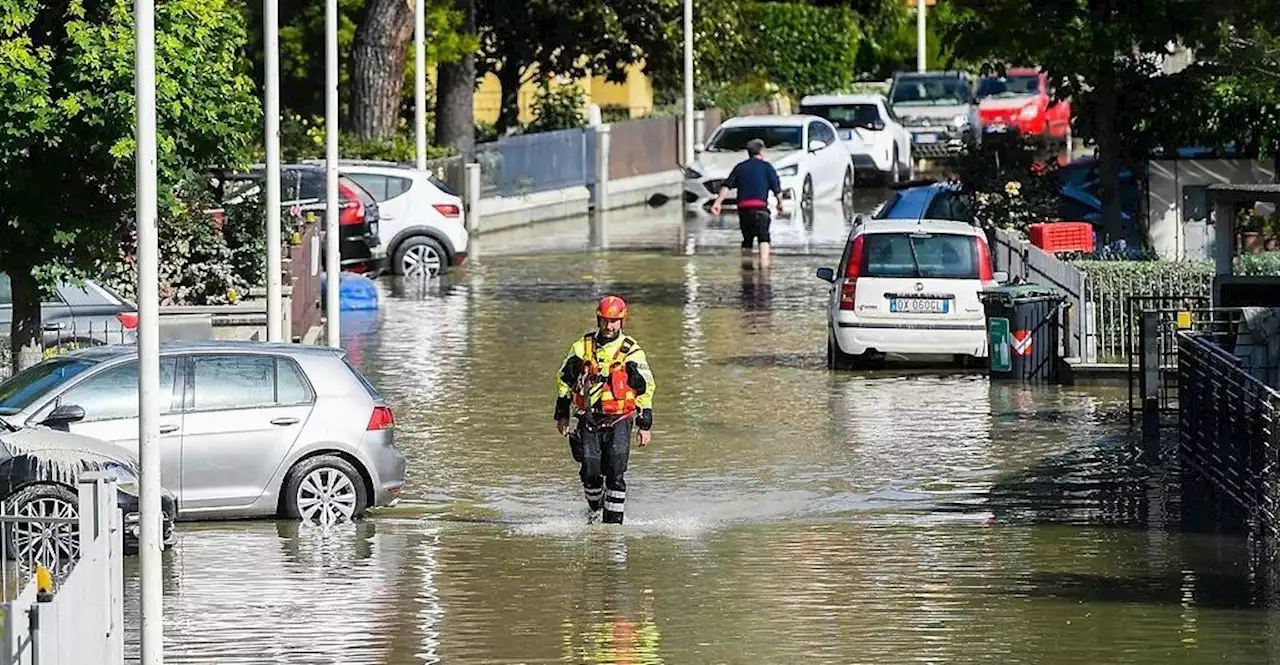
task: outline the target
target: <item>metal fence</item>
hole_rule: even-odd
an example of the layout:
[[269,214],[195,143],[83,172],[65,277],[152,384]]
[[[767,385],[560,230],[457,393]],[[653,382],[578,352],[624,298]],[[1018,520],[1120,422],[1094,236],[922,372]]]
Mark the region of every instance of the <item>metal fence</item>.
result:
[[1236,348],[1245,314],[1241,308],[1210,308],[1208,300],[1197,297],[1134,296],[1125,308],[1136,319],[1137,330],[1128,341],[1128,389],[1130,422],[1140,412],[1144,413],[1144,425],[1153,436],[1162,425],[1175,423],[1180,407],[1177,377],[1179,364],[1179,348],[1176,335],[1181,331],[1191,332],[1230,352]]
[[[65,320],[58,321],[50,320],[46,324],[42,339],[42,358],[48,358],[69,353],[75,350],[88,347],[109,344],[129,344],[136,343],[136,331],[125,327],[118,321],[97,320],[90,319],[73,321]],[[0,379],[8,378],[12,374],[13,356],[8,330],[0,332]]]
[[286,246],[287,270],[290,288],[290,335],[295,340],[300,340],[314,327],[322,324],[323,314],[321,307],[322,283],[323,272],[320,266],[322,253],[320,225],[310,222],[302,233],[298,243]]
[[609,165],[609,179],[621,179],[676,169],[680,167],[681,138],[683,134],[682,119],[677,116],[671,116],[616,123],[611,126]]
[[1060,260],[1012,232],[997,228],[992,239],[993,261],[998,269],[1008,273],[1010,280],[1020,279],[1024,281],[1053,287],[1065,293],[1068,307],[1065,313],[1064,329],[1067,333],[1063,341],[1066,348],[1086,361],[1093,361],[1088,331],[1089,318],[1084,297],[1086,291],[1085,274],[1070,264]]
[[465,170],[466,158],[461,155],[451,156],[428,160],[426,164],[427,168],[438,179],[445,183],[457,195],[461,196],[465,185]]
[[[1212,273],[1199,268],[1198,264],[1159,261],[1085,262],[1070,264],[1081,273],[1084,287],[1083,307],[1087,310],[1092,329],[1090,340],[1100,362],[1123,362],[1127,357],[1138,332],[1139,316],[1128,308],[1134,298],[1165,299],[1203,298],[1206,304],[1211,291]],[[1103,270],[1102,263],[1109,264]]]
[[595,183],[596,133],[593,128],[577,128],[565,130],[514,136],[476,145],[473,160],[481,165],[482,196],[515,196],[578,186],[590,186]]
[[[4,532],[0,542],[0,561],[4,566],[0,627],[4,634],[0,655],[0,665],[82,665],[90,663],[108,665],[123,664],[124,651],[123,592],[123,536],[114,475],[96,472],[80,476],[77,506],[72,511],[63,506],[54,511],[30,502],[16,507],[6,502],[0,512]],[[42,589],[39,567],[50,571],[51,589]],[[60,548],[47,547],[50,542],[64,543]]]
[[1242,366],[1242,360],[1204,335],[1181,330],[1178,334],[1179,445],[1183,458],[1193,464],[1201,474],[1269,532],[1272,539],[1280,535],[1277,526],[1280,462],[1280,393],[1266,385]]

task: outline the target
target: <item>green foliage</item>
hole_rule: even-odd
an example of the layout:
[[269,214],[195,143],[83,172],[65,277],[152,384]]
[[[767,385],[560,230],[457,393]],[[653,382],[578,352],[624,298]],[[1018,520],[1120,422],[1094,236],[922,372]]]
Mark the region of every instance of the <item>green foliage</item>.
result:
[[725,84],[711,85],[695,90],[696,94],[695,103],[696,108],[721,108],[725,118],[732,117],[738,114],[740,107],[751,104],[765,101],[780,93],[778,86],[766,83],[747,83],[743,84]]
[[[7,226],[0,249],[0,270],[17,275],[44,265],[46,275],[90,270],[97,261],[115,254],[132,219],[134,184],[134,68],[133,7],[129,0],[77,0],[47,5],[37,0],[0,0],[0,86],[5,102],[0,109],[0,168],[6,176],[0,184],[0,218]],[[245,149],[259,125],[261,112],[242,58],[245,30],[241,13],[223,0],[164,0],[156,5],[156,42],[159,193],[163,215],[179,207],[172,185],[182,173],[214,163],[235,165],[243,162]],[[35,306],[38,294],[14,292],[15,309]]]
[[780,3],[745,3],[739,9],[738,29],[742,34],[742,47],[722,54],[722,61],[713,65],[714,79],[721,82],[768,81],[775,83],[796,97],[840,89],[852,83],[855,74],[860,43],[862,39],[858,15],[846,7],[816,7],[802,4]]
[[[281,157],[284,162],[296,162],[309,159],[323,159],[325,155],[325,127],[323,117],[307,118],[297,114],[290,114],[283,118],[281,124]],[[416,145],[414,135],[403,120],[397,134],[388,139],[364,141],[347,132],[339,132],[339,153],[345,159],[360,159],[411,162],[416,161]],[[453,154],[450,149],[431,145],[427,145],[428,160]],[[260,160],[262,152],[257,153]]]
[[1060,189],[1056,175],[1057,163],[1053,161],[1041,161],[1035,144],[1014,141],[1002,142],[987,140],[981,147],[967,149],[956,161],[956,173],[968,191],[973,193],[973,208],[975,217],[984,228],[998,228],[1025,232],[1031,224],[1059,219]]
[[581,86],[574,84],[564,85],[553,88],[544,84],[538,91],[533,108],[534,120],[524,130],[530,133],[553,131],[584,126],[587,122],[584,114],[585,94]]

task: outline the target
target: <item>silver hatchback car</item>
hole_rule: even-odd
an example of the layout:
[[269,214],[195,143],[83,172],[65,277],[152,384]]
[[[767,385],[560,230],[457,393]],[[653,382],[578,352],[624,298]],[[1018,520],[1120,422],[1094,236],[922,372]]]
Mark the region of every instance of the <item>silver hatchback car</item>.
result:
[[[394,443],[394,419],[391,409],[341,351],[322,346],[249,342],[189,342],[161,345],[160,378],[162,485],[177,496],[179,520],[256,517],[276,515],[327,524],[360,516],[370,507],[395,505],[404,484],[406,459]],[[89,348],[46,360],[0,383],[0,415],[16,423],[39,424],[104,440],[137,454],[138,405],[137,346],[114,345]]]

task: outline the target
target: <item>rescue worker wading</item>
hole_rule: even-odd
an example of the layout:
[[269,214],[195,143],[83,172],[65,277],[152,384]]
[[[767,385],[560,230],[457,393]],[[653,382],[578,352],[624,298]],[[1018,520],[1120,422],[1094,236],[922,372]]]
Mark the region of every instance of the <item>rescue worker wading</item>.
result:
[[[603,508],[603,522],[622,524],[626,487],[624,476],[627,468],[633,424],[639,431],[639,446],[649,444],[652,421],[652,399],[656,385],[644,352],[636,340],[622,333],[628,305],[618,296],[606,296],[600,301],[597,313],[597,330],[588,332],[573,344],[557,376],[558,396],[555,407],[555,419],[561,436],[568,436],[573,457],[580,465],[580,477],[593,522],[599,518]],[[578,418],[577,428],[570,433],[571,410]]]

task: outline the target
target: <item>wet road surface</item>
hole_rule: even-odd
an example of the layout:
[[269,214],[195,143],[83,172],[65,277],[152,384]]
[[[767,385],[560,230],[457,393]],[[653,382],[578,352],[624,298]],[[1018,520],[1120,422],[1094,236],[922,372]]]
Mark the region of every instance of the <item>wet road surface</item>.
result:
[[[164,569],[166,663],[900,663],[1065,663],[1270,662],[1278,613],[1261,608],[1239,538],[1177,533],[1176,489],[1149,464],[1125,431],[1123,388],[1027,388],[989,383],[981,374],[912,372],[830,373],[824,367],[824,286],[812,271],[836,262],[845,226],[834,214],[815,219],[811,229],[773,228],[779,256],[768,275],[740,268],[736,225],[704,220],[688,225],[663,209],[611,218],[604,238],[583,219],[483,239],[481,261],[439,284],[385,282],[380,312],[344,316],[344,348],[395,408],[398,441],[410,460],[403,504],[334,531],[270,521],[184,525]],[[592,303],[605,291],[619,291],[632,304],[629,331],[646,346],[658,383],[653,444],[632,452],[625,527],[587,526],[575,467],[551,420],[555,371],[571,341],[592,325]],[[136,630],[136,559],[126,560],[128,620]]]

